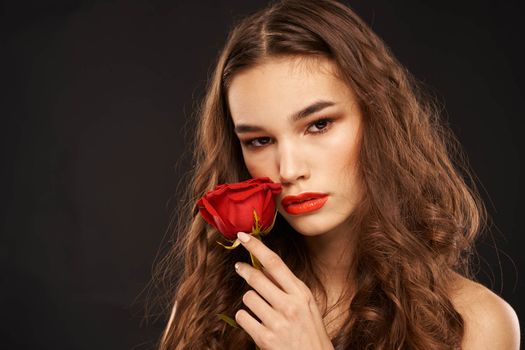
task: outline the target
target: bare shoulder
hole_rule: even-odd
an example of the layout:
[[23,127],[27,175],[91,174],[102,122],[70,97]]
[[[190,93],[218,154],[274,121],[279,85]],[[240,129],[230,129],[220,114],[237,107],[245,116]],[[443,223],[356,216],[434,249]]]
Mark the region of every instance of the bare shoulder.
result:
[[506,350],[519,349],[520,343],[520,331],[519,322],[515,311],[507,302],[484,286],[478,283],[461,276],[457,274],[457,278],[453,285],[451,292],[452,302],[457,311],[462,315],[465,323],[465,332],[462,345],[463,350],[477,349]]

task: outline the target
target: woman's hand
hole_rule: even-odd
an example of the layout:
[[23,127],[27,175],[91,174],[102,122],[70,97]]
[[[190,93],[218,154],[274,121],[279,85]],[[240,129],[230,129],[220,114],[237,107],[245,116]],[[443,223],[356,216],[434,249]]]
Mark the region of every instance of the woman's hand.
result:
[[257,258],[264,268],[264,273],[245,263],[235,263],[236,272],[254,289],[244,294],[243,302],[263,323],[252,317],[247,311],[240,309],[235,316],[236,322],[247,332],[261,349],[297,349],[304,350],[313,349],[317,350],[334,349],[325,329],[320,312],[309,288],[291,272],[278,255],[264,245],[260,240],[241,232],[238,237],[244,247]]

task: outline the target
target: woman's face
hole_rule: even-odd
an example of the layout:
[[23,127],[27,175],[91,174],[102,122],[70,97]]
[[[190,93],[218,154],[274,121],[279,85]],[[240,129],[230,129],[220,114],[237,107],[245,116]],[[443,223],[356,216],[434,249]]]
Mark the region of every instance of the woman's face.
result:
[[[326,58],[311,59],[281,58],[268,61],[256,67],[239,73],[233,78],[228,93],[228,103],[247,169],[252,177],[268,177],[273,181],[282,184],[282,192],[277,199],[277,209],[296,231],[307,236],[313,236],[329,232],[344,231],[345,223],[360,197],[362,185],[358,177],[357,165],[362,118],[354,92],[335,76],[334,64]],[[328,199],[320,209],[305,213],[289,213],[283,207],[281,201],[284,196],[301,194],[305,192],[327,193]],[[297,118],[299,111],[303,111],[301,118]]]

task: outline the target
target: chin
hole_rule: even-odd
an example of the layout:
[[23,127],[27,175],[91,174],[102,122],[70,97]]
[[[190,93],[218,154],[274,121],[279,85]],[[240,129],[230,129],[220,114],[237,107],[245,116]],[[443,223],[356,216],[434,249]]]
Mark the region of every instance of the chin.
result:
[[319,236],[329,233],[336,233],[346,234],[346,227],[348,224],[347,220],[350,217],[351,211],[347,212],[346,211],[335,214],[332,212],[324,212],[322,211],[309,214],[297,215],[288,214],[283,208],[278,208],[279,212],[281,215],[295,231],[304,236],[312,237]]
[[289,214],[280,208],[279,211],[283,217],[293,229],[302,235],[312,237],[322,235],[332,230],[340,225],[344,220],[340,218],[327,217],[327,215],[321,212],[309,214],[295,215]]

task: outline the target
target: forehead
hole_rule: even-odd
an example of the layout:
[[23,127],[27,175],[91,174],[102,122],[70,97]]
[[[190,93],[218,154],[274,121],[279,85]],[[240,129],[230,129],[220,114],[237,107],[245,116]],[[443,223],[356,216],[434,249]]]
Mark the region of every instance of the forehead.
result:
[[315,100],[332,100],[338,102],[344,102],[353,100],[352,92],[343,81],[338,78],[335,64],[327,58],[284,57],[286,58],[271,59],[254,67],[236,74],[233,78],[227,93],[228,103],[232,117],[236,121],[248,121],[271,115],[287,115],[291,112],[298,110]]

